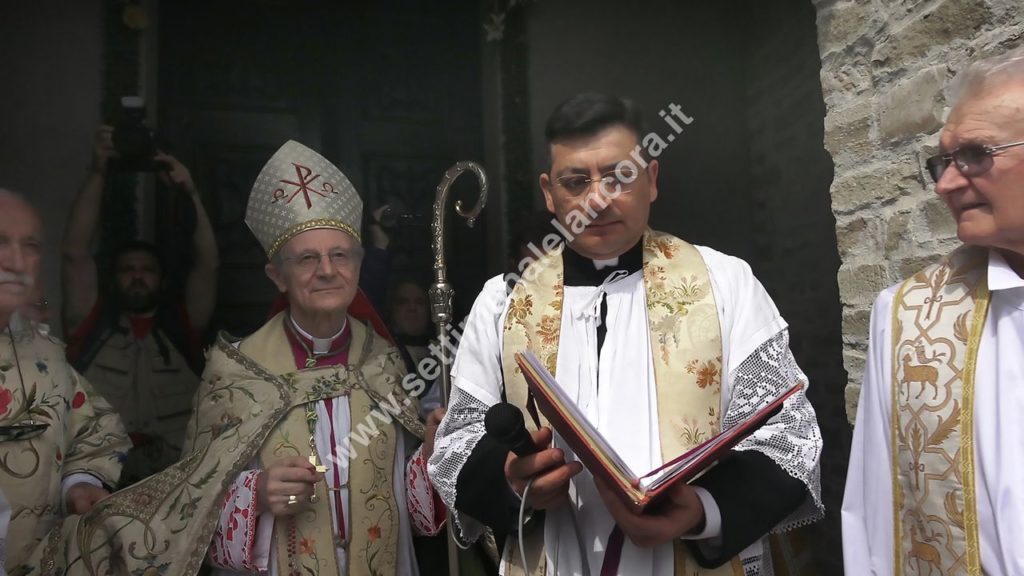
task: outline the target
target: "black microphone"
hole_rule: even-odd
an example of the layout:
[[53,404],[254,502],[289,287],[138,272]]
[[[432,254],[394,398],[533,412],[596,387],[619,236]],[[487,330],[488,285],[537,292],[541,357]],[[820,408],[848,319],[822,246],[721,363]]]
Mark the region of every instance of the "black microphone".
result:
[[516,406],[506,402],[499,402],[488,409],[484,421],[486,433],[496,442],[521,457],[535,453],[539,450],[526,429],[523,414]]

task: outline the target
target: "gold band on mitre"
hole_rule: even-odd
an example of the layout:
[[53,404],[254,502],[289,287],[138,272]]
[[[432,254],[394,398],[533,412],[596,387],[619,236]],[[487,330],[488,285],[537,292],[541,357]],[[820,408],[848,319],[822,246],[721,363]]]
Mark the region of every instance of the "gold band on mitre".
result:
[[338,168],[317,152],[295,141],[287,141],[265,164],[255,182],[250,194],[245,221],[269,257],[273,256],[284,243],[302,232],[313,229],[336,229],[349,234],[359,242],[363,204],[353,185]]
[[357,241],[361,242],[360,234],[349,225],[339,220],[329,219],[319,219],[297,224],[277,238],[267,250],[267,254],[268,258],[272,258],[283,245],[290,239],[303,232],[314,229],[335,229],[345,232],[354,237]]

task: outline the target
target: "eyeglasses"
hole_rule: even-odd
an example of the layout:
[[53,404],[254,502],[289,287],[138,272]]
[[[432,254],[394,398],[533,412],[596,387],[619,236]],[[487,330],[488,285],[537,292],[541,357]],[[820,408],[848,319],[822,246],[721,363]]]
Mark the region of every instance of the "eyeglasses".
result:
[[594,178],[581,174],[566,175],[556,179],[555,183],[560,186],[570,195],[577,196],[586,192],[594,182],[598,182],[603,190],[613,190],[617,187],[619,192],[629,192],[639,175],[636,170],[629,168],[624,168],[619,170],[611,171]]
[[983,174],[991,169],[993,165],[993,156],[1001,150],[1024,145],[1024,141],[990,147],[980,144],[968,144],[957,148],[947,153],[931,156],[925,161],[925,165],[930,175],[935,182],[939,181],[948,167],[954,162],[958,171],[965,177],[971,177]]
[[311,272],[316,270],[323,258],[326,256],[331,264],[335,269],[339,269],[349,264],[352,259],[352,254],[343,250],[333,250],[326,254],[311,251],[302,253],[292,256],[286,256],[281,259],[287,261],[293,261],[296,268],[303,272]]

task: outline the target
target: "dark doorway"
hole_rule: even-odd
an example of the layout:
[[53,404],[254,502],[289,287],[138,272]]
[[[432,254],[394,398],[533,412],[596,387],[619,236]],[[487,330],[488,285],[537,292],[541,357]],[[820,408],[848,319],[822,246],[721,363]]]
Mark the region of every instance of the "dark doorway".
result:
[[[161,2],[158,20],[159,131],[176,147],[175,153],[190,166],[213,222],[221,254],[219,302],[213,325],[243,336],[264,322],[275,291],[263,272],[265,257],[243,220],[250,188],[264,162],[288,139],[295,139],[321,152],[347,175],[363,198],[365,214],[387,202],[402,218],[392,234],[390,250],[395,270],[429,280],[430,252],[429,220],[435,187],[446,169],[458,159],[482,159],[482,142],[478,14],[453,2],[397,2],[385,9],[378,3],[294,2],[235,0],[219,2]],[[475,294],[484,279],[485,232],[479,228],[452,232],[459,249],[451,251],[450,277],[461,294]],[[169,245],[185,237],[171,225],[174,208],[166,198],[158,211],[157,237]]]

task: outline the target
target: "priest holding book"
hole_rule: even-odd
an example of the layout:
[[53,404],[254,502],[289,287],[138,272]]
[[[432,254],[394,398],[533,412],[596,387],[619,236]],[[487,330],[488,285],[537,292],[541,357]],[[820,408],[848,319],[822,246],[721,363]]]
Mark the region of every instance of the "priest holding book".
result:
[[[819,482],[820,434],[813,409],[801,389],[785,400],[780,412],[730,450],[718,464],[690,483],[676,483],[642,511],[627,501],[602,472],[586,469],[560,435],[553,434],[530,391],[514,354],[530,350],[575,405],[566,415],[587,420],[579,429],[594,429],[629,470],[643,475],[721,433],[732,429],[806,379],[789,350],[787,325],[746,262],[647,228],[651,204],[657,197],[658,160],[664,140],[644,128],[641,111],[630,101],[603,94],[580,94],[558,105],[545,126],[551,167],[539,177],[546,204],[565,242],[545,239],[536,260],[524,259],[517,274],[490,279],[477,299],[465,326],[453,371],[453,390],[447,415],[440,425],[429,472],[444,501],[452,508],[459,535],[473,541],[489,526],[506,538],[501,570],[507,575],[601,574],[610,575],[773,574],[773,558],[765,536],[816,520],[822,516]],[[485,432],[484,418],[491,406],[505,401],[517,407],[526,415],[536,453],[517,457],[500,438]],[[670,126],[692,121],[673,105]]]

